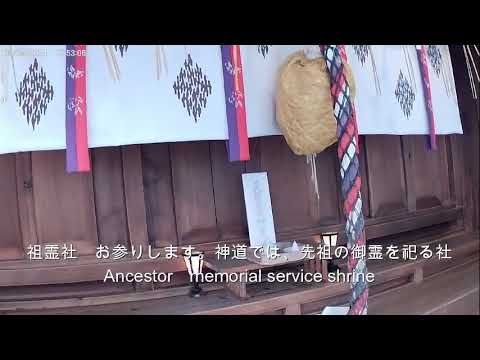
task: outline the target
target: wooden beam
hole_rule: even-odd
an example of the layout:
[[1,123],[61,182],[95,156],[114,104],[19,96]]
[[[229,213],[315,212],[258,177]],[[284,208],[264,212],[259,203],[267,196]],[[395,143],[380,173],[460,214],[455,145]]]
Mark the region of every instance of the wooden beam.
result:
[[272,311],[286,309],[287,307],[316,301],[322,298],[332,297],[339,294],[345,293],[349,291],[349,285],[346,283],[330,283],[325,285],[315,287],[311,289],[300,291],[291,291],[287,294],[274,297],[268,297],[263,299],[230,306],[203,311],[194,312],[193,314],[198,315],[247,315],[260,314]]
[[[463,190],[463,205],[465,209],[464,218],[464,224],[467,231],[475,233],[479,231],[480,221],[480,212],[479,208],[480,198],[479,190],[480,176],[480,101],[474,100],[470,91],[470,86],[465,64],[465,60],[462,47],[461,45],[451,45],[449,48],[452,60],[452,64],[457,91],[458,102],[463,131],[462,139],[464,163],[464,168],[462,169],[464,173]],[[480,84],[476,82],[477,89],[480,89]]]
[[127,218],[125,208],[125,197],[124,193],[122,161],[121,149],[117,147],[113,148],[106,147],[95,149],[91,152],[92,156],[92,169],[94,185],[94,189],[95,205],[99,243],[112,248],[117,245],[123,245],[128,247],[128,231]]
[[141,149],[140,145],[122,146],[123,173],[125,194],[128,227],[130,243],[138,252],[139,246],[148,247],[148,236],[146,214],[145,200],[144,196],[143,179]]
[[416,211],[416,202],[417,200],[415,186],[414,158],[414,151],[411,136],[401,136],[401,140],[403,157],[404,167],[405,181],[407,196],[407,207],[409,212],[413,212]]
[[[386,315],[415,314],[419,315],[437,312],[445,305],[456,301],[470,292],[475,292],[478,288],[478,259],[474,262],[470,262],[453,267],[429,277],[425,278],[423,282],[419,284],[411,283],[375,296],[370,297],[369,304],[369,313],[379,315],[384,314]],[[478,310],[478,297],[476,302]]]
[[[156,300],[171,297],[188,295],[190,290],[190,286],[182,286],[184,287],[169,288],[143,292],[118,294],[103,296],[80,297],[72,298],[45,300],[23,301],[0,302],[0,314],[5,314],[10,312],[29,311],[36,311],[60,309],[64,309],[78,307],[83,307],[104,305],[125,303],[141,301]],[[201,289],[206,292],[217,290],[221,287],[217,285],[208,285]]]
[[33,181],[32,174],[31,153],[26,152],[16,154],[16,166],[17,188],[17,193],[19,212],[20,224],[24,250],[28,249],[28,246],[37,244],[38,242],[35,219],[35,211],[33,195]]
[[0,287],[5,286],[36,285],[58,284],[69,283],[95,281],[102,281],[109,269],[114,273],[119,272],[125,273],[130,272],[151,272],[155,270],[158,272],[174,272],[185,271],[185,265],[182,258],[168,260],[164,259],[160,260],[145,259],[141,260],[132,260],[85,263],[72,261],[71,265],[57,266],[55,264],[28,268],[21,268],[15,267],[4,269],[0,269]]
[[419,211],[412,213],[411,217],[402,217],[397,220],[389,221],[379,224],[371,224],[367,219],[366,234],[368,239],[376,238],[391,235],[397,233],[409,231],[428,226],[454,221],[462,215],[462,207],[445,208],[441,207],[436,209],[429,209],[426,211]]
[[[150,304],[150,311],[157,313],[165,313],[176,307],[176,312],[200,314],[256,314],[269,313],[282,310],[290,314],[297,312],[299,305],[302,310],[303,305],[322,302],[326,304],[336,300],[332,300],[339,296],[348,296],[350,289],[348,284],[344,283],[318,284],[303,290],[293,289],[279,293],[259,295],[243,302],[236,300],[219,300],[226,299],[224,293],[212,293],[212,297],[204,299],[209,308],[205,308],[201,301],[189,301],[187,295],[188,287],[162,290],[95,297],[26,302],[8,302],[0,303],[0,312],[16,311],[23,310],[38,311],[52,309],[80,307],[151,300],[164,299],[156,305]],[[377,267],[377,272],[372,268],[376,275],[375,289],[393,278],[398,279],[412,273],[413,268],[403,265],[390,265],[383,268]],[[459,249],[470,247],[470,252],[475,242],[469,241],[465,244],[457,246],[453,255],[457,259],[460,253]],[[220,288],[220,286],[208,284],[201,287],[206,291]],[[126,309],[117,308],[115,312],[130,311]],[[220,305],[212,309],[212,302]],[[179,300],[165,299],[174,296]],[[185,309],[178,308],[177,303]],[[431,258],[428,262],[435,262]],[[82,311],[88,312],[88,308]],[[159,307],[154,310],[154,306]]]
[[[50,262],[42,263],[19,261],[0,262],[0,286],[11,286],[68,283],[103,280],[106,272],[109,267],[118,271],[132,272],[139,271],[151,272],[154,268],[159,271],[170,272],[185,271],[185,266],[182,259],[178,258],[174,260],[152,260],[148,259],[138,260],[118,261],[110,263],[101,262],[93,257],[78,262],[74,261],[66,262],[61,266]],[[401,231],[406,231],[436,223],[440,223],[455,220],[461,215],[462,209],[458,207],[447,209],[441,208],[418,211],[407,217],[388,217],[383,224],[378,218],[373,221],[367,220],[367,237],[371,238],[383,236]],[[341,225],[321,227],[293,232],[289,235],[296,239],[305,238],[332,229],[340,230]],[[194,246],[200,250],[214,251],[217,242],[213,242]],[[139,231],[140,235],[137,239],[141,238],[142,234],[146,237],[146,232]],[[239,239],[233,239],[235,244],[240,243]],[[242,240],[246,242],[247,238]]]
[[[462,216],[463,208],[460,206],[454,206],[446,207],[438,206],[438,207],[416,211],[417,212],[399,214],[367,219],[365,221],[366,234],[368,239],[376,238],[413,230],[428,226],[440,224],[448,222],[455,221]],[[339,245],[345,244],[344,224],[336,224],[334,225],[324,225],[301,228],[289,229],[277,232],[277,241],[287,241],[292,240],[313,242],[318,243],[320,233],[333,231],[339,233]],[[219,242],[223,244],[236,243],[247,243],[249,239],[241,234],[236,235],[230,235],[229,238],[220,239]],[[218,242],[214,241],[210,242],[206,241],[201,244],[196,244],[194,247],[206,251],[214,249]]]
[[284,315],[301,315],[301,308],[300,304],[290,304],[292,305],[288,305],[285,310]]

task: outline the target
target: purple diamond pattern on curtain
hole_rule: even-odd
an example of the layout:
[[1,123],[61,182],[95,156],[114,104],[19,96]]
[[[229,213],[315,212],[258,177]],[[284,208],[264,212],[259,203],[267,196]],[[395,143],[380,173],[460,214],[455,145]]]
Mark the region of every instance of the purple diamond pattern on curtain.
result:
[[257,48],[258,53],[262,55],[265,58],[267,55],[271,46],[272,45],[258,45]]
[[123,58],[124,54],[126,54],[129,45],[114,45],[115,50],[116,52],[120,52],[120,56]]
[[45,72],[42,67],[40,67],[36,58],[35,58],[33,63],[29,66],[28,70],[24,75],[23,79],[20,83],[19,87],[15,93],[16,101],[22,112],[27,119],[27,123],[32,125],[33,129],[40,123],[41,118],[46,112],[49,103],[53,100],[54,92],[53,86],[47,78]]
[[427,50],[427,54],[431,65],[437,77],[441,76],[440,75],[442,64],[442,57],[441,52],[438,46],[436,45],[428,45]]
[[361,63],[363,65],[367,59],[369,55],[369,49],[368,45],[353,45],[353,48],[356,55],[358,59]]
[[400,104],[402,110],[407,119],[411,114],[415,100],[415,94],[412,87],[409,83],[407,79],[401,71],[400,72],[395,91],[395,95],[399,104]]
[[197,63],[194,64],[190,54],[189,54],[173,85],[174,92],[175,94],[181,102],[183,107],[187,110],[189,116],[193,116],[196,123],[201,116],[202,110],[206,108],[208,96],[211,95],[212,90],[212,86],[210,81]]

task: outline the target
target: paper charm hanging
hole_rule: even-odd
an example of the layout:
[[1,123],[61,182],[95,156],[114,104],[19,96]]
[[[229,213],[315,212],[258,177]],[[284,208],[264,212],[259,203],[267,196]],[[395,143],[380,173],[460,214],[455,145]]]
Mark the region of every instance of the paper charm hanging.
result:
[[417,86],[416,82],[415,73],[412,60],[411,55],[412,46],[408,45],[402,45],[403,54],[404,56],[404,60],[407,71],[407,75],[408,81],[412,88],[413,93],[416,95],[417,91]]
[[241,161],[250,159],[248,138],[246,120],[246,114],[245,97],[241,56],[240,45],[222,45],[221,48],[223,73],[224,77],[224,85],[227,120],[229,138],[228,139],[228,153],[229,161]]
[[427,57],[429,61],[430,67],[433,71],[433,75],[442,80],[444,85],[446,95],[449,97],[454,96],[455,92],[455,85],[453,77],[453,70],[451,66],[451,62],[449,53],[448,49],[448,45],[426,45]]
[[90,162],[88,146],[88,140],[86,90],[86,45],[67,45],[66,60],[66,97],[65,101],[66,125],[66,165],[68,173],[90,171]]
[[[429,58],[431,66],[434,67],[434,63],[438,59],[435,57],[440,56],[440,76],[442,77],[444,84],[447,97],[453,97],[456,102],[455,83],[453,73],[453,69],[450,56],[448,45],[429,45],[430,54]],[[438,49],[438,55],[436,49]],[[436,76],[439,77],[439,75]]]
[[[108,69],[111,76],[114,81],[119,81],[120,79],[120,70],[117,58],[117,50],[115,50],[114,46],[110,45],[102,45],[104,52]],[[125,47],[120,51],[119,45],[115,45],[115,47],[117,47],[120,52],[120,53],[123,58],[124,51],[126,51]],[[126,45],[121,45],[124,46]]]
[[374,81],[377,93],[377,95],[381,95],[380,81],[378,75],[376,66],[375,57],[371,45],[353,45],[353,49],[358,59],[362,66],[366,63],[368,59],[370,59]]
[[7,54],[11,48],[3,46],[4,47],[0,47],[1,54],[0,55],[0,104],[6,103],[8,96],[8,88],[9,66],[9,57]]
[[[466,62],[468,75],[472,93],[473,99],[478,99],[477,88],[478,85],[475,84],[475,78],[477,83],[480,83],[480,79],[479,70],[477,69],[474,53],[477,57],[477,63],[480,59],[480,53],[479,46],[475,45],[463,45],[463,50]],[[473,46],[474,52],[472,49]]]
[[[104,52],[107,65],[109,72],[111,76],[114,81],[119,81],[121,73],[120,72],[120,67],[118,58],[118,54],[122,59],[127,56],[127,52],[129,49],[129,45],[102,45]],[[163,75],[168,73],[167,62],[165,51],[165,45],[154,45],[155,71],[157,80],[159,80]]]
[[163,73],[167,74],[168,73],[167,62],[165,52],[165,45],[155,45],[155,57],[157,80],[159,80],[163,74]]

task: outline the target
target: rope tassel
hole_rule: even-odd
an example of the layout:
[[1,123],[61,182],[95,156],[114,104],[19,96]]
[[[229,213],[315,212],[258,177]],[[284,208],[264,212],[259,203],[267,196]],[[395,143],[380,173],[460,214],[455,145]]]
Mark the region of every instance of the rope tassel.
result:
[[[362,210],[361,183],[359,164],[358,132],[355,111],[350,94],[350,87],[347,81],[344,65],[346,61],[346,54],[344,46],[334,45],[321,45],[330,77],[331,93],[334,105],[334,115],[337,121],[338,149],[338,158],[340,162],[341,190],[343,201],[343,209],[346,220],[346,227],[347,245],[349,250],[348,261],[348,270],[355,275],[351,284],[352,290],[351,305],[349,315],[363,315],[367,313],[368,286],[365,280],[367,271],[365,255],[359,256],[354,256],[354,250],[366,246],[366,241],[364,229],[364,219]],[[363,274],[363,276],[356,275]]]

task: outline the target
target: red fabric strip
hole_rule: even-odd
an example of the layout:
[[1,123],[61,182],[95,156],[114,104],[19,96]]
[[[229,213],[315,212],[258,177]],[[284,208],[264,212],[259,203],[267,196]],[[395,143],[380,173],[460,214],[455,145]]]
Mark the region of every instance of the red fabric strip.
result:
[[80,105],[80,111],[76,112],[75,119],[76,117],[76,135],[77,161],[78,167],[77,171],[81,172],[90,171],[90,162],[88,144],[87,106],[86,101],[87,101],[86,86],[86,45],[75,45],[75,47],[77,54],[75,63],[78,70],[83,71],[84,76],[81,77],[75,80],[75,93],[77,97],[83,101]]
[[240,69],[234,76],[235,91],[239,94],[243,94],[243,106],[236,107],[236,120],[238,132],[238,140],[240,148],[240,160],[250,160],[249,148],[249,144],[247,131],[246,118],[246,105],[244,88],[243,77],[243,69],[241,60],[240,45],[233,45],[231,49],[231,58],[232,58],[234,67]]

